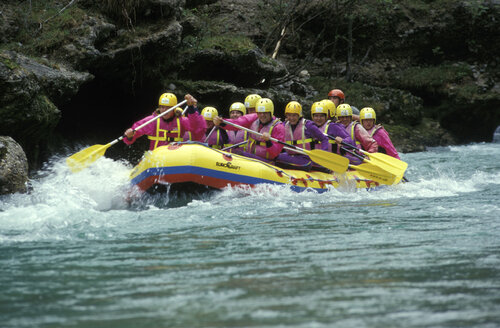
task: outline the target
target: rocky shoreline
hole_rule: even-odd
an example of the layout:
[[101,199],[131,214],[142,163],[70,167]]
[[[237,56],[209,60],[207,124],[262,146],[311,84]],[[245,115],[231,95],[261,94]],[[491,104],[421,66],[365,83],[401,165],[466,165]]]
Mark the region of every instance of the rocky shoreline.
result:
[[[499,45],[492,41],[500,26],[500,9],[497,1],[457,1],[435,5],[422,1],[406,1],[367,3],[332,1],[167,0],[111,1],[81,0],[77,1],[40,1],[22,5],[9,1],[0,4],[0,132],[4,146],[0,164],[15,168],[10,170],[26,180],[24,160],[12,140],[22,146],[31,170],[36,170],[53,152],[55,140],[113,139],[135,120],[151,110],[159,94],[169,90],[181,95],[188,92],[194,94],[202,105],[212,105],[224,112],[232,102],[241,101],[250,92],[274,99],[279,116],[289,100],[298,100],[307,111],[313,102],[325,98],[329,89],[340,88],[347,94],[347,101],[359,107],[373,106],[398,150],[404,152],[423,151],[425,147],[491,140],[494,130],[500,123]],[[24,190],[17,179],[2,175],[2,190],[8,192]],[[4,187],[9,179],[11,187]]]

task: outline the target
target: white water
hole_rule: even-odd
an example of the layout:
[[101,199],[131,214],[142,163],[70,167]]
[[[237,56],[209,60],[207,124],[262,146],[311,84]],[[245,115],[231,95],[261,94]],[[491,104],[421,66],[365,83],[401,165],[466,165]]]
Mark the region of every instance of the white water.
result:
[[[366,204],[373,206],[391,205],[403,200],[420,199],[444,199],[482,190],[485,185],[500,184],[500,171],[493,158],[498,158],[499,144],[472,144],[474,145],[436,148],[427,152],[411,154],[402,154],[402,159],[410,163],[406,176],[410,179],[411,183],[394,186],[373,192],[361,190],[354,191],[338,190],[333,189],[323,195],[312,192],[296,193],[284,186],[263,185],[253,189],[243,188],[230,188],[214,194],[208,194],[200,200],[193,200],[184,209],[156,207],[157,202],[145,201],[145,206],[130,208],[126,200],[128,188],[128,176],[131,169],[131,165],[102,157],[88,168],[77,173],[70,172],[65,163],[65,158],[52,158],[39,173],[37,178],[31,180],[31,191],[26,194],[16,194],[0,198],[0,219],[1,225],[0,242],[47,240],[61,240],[75,238],[101,238],[95,230],[103,227],[112,228],[121,226],[128,221],[152,215],[168,213],[175,216],[177,212],[191,213],[191,218],[203,220],[206,213],[222,211],[237,214],[244,208],[248,217],[260,211],[252,206],[247,207],[242,204],[266,204],[267,208],[273,212],[283,208],[295,208],[294,212],[299,213],[302,209],[320,206],[352,206]],[[476,164],[471,163],[469,159],[471,152],[476,157]],[[463,206],[460,211],[470,211],[471,207]],[[244,206],[233,206],[236,199]],[[66,233],[75,229],[76,235]],[[490,205],[496,210],[496,205]]]
[[410,163],[406,176],[412,182],[372,192],[364,191],[331,190],[322,194],[312,192],[296,193],[283,186],[260,186],[254,189],[233,188],[185,200],[148,197],[130,208],[125,200],[131,166],[102,157],[86,170],[73,174],[67,169],[64,158],[53,158],[32,182],[31,193],[0,197],[0,322],[2,327],[241,327],[245,326],[268,327],[497,327],[500,320],[498,297],[500,286],[500,144],[475,144],[465,146],[435,148],[423,153],[403,154],[402,159]]

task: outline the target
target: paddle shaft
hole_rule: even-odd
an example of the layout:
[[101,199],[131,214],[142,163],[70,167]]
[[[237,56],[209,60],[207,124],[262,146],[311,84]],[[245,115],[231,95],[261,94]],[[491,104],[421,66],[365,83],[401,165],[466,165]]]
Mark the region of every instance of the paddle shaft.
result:
[[365,154],[369,153],[364,150],[360,149],[357,147],[347,143],[343,141],[342,140],[341,144],[355,150],[360,152],[364,154]]
[[[127,136],[123,135],[120,137],[105,145],[94,145],[86,148],[74,154],[66,159],[67,164],[73,172],[77,172],[84,168],[101,156],[103,156],[106,150],[113,145],[124,139]],[[164,112],[159,114],[146,122],[135,128],[131,130],[133,131],[141,130],[140,129],[163,116],[168,113],[187,102],[187,100],[185,100],[180,103],[172,107]]]
[[365,159],[366,158],[358,154],[353,151],[346,149],[348,148],[342,147],[341,148],[341,149],[350,154],[354,156],[363,161],[367,160]]
[[[181,102],[162,113],[159,114],[153,118],[144,123],[137,127],[131,130],[134,132],[137,132],[135,131],[139,130],[147,125],[163,116],[170,112],[176,108],[183,105],[183,104],[187,102],[187,100],[185,100]],[[123,135],[118,138],[107,144],[106,146],[109,147],[124,139],[125,136]]]
[[240,142],[236,144],[226,147],[220,150],[224,150],[222,151],[226,150],[241,146],[242,145],[247,143],[248,141],[245,140],[245,141]]
[[[362,156],[356,153],[345,148],[346,147],[341,147],[341,149],[356,157],[361,160],[365,160],[366,159]],[[325,133],[323,134],[328,137],[328,138],[332,140],[336,140],[336,138],[332,136]],[[352,147],[357,149],[357,147],[355,147],[349,144],[342,141],[341,144],[344,145],[352,146]]]
[[[276,142],[285,146],[293,150],[301,153],[307,155],[307,153],[301,148],[287,143],[277,139],[270,136],[269,139],[270,140],[274,142]],[[262,137],[263,135],[262,133],[255,131],[239,125],[230,122],[226,120],[222,119],[222,122],[226,124],[230,125],[239,129],[241,129],[254,134]]]
[[[269,140],[283,145],[285,149],[291,150],[296,152],[310,157],[312,161],[333,171],[341,173],[345,172],[347,170],[349,161],[348,159],[336,154],[317,149],[311,150],[306,150],[279,140],[270,136]],[[222,119],[222,122],[235,127],[260,136],[263,136],[263,134],[227,121]]]
[[[135,131],[134,132],[141,129],[142,128],[154,121],[165,115],[170,112],[176,108],[182,106],[185,102],[186,104],[187,100],[185,100],[172,107],[164,112],[159,114],[153,118],[144,123],[137,127],[131,130]],[[123,139],[123,135],[121,138]]]
[[209,139],[210,137],[217,127],[214,125],[214,126],[211,130],[210,132],[206,137],[204,141],[206,143]]

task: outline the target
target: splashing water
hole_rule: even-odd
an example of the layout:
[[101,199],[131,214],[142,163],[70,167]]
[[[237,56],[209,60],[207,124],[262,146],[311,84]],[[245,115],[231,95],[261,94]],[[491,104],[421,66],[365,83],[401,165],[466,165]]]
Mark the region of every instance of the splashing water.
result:
[[129,164],[102,157],[85,170],[73,174],[66,168],[65,158],[55,157],[32,179],[30,193],[0,197],[0,288],[0,321],[3,327],[86,327],[90,326],[121,327],[153,326],[158,327],[256,326],[263,327],[310,327],[437,326],[494,327],[499,322],[498,299],[500,273],[500,143],[433,148],[423,153],[401,154],[409,166],[406,176],[411,182],[370,192],[363,190],[350,191],[333,189],[323,194],[312,192],[295,193],[285,186],[261,185],[255,188],[238,187],[190,196],[178,194],[145,196],[137,206],[127,204]]

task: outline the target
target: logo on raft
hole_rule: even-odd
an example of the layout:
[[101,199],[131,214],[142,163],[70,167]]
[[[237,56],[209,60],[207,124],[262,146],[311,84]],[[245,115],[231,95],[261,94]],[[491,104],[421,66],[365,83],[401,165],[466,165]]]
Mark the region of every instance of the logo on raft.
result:
[[216,166],[220,167],[224,167],[229,169],[238,170],[240,169],[240,166],[238,166],[234,165],[229,162],[226,163],[216,162]]

